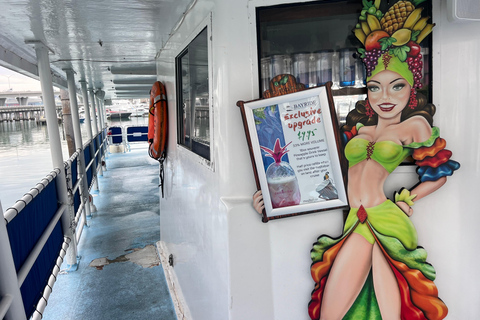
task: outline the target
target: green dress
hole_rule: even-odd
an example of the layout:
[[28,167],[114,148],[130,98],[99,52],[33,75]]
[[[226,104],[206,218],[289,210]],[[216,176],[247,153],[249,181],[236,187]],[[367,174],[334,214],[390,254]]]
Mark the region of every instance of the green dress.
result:
[[[326,235],[320,236],[314,245],[311,254],[312,261],[311,272],[315,284],[308,310],[311,319],[319,319],[324,289],[327,282],[329,273],[336,256],[349,236],[353,233],[361,234],[368,242],[378,244],[395,275],[400,290],[401,300],[401,319],[408,320],[427,319],[431,320],[442,319],[447,315],[448,310],[445,304],[438,297],[438,292],[434,283],[435,273],[433,266],[426,262],[427,254],[423,248],[417,246],[417,233],[413,224],[407,215],[392,201],[388,200],[379,205],[371,208],[351,208],[346,220],[342,236],[338,238],[332,238]],[[350,167],[366,159],[373,160],[382,165],[388,172],[392,172],[395,168],[409,156],[417,157],[424,157],[420,161],[428,160],[426,164],[432,164],[431,158],[435,157],[444,147],[438,147],[439,129],[434,126],[431,138],[422,143],[415,143],[403,146],[397,144],[391,141],[372,142],[362,139],[354,138],[345,146],[345,154],[349,162]],[[362,320],[374,320],[381,319],[373,284],[371,271],[355,301],[343,319]],[[420,181],[432,181],[433,176],[436,180],[442,176],[451,175],[454,170],[458,169],[459,165],[448,158],[441,163],[435,163],[436,167],[429,171],[424,168],[422,173],[428,176],[423,180],[420,172]],[[437,169],[442,166],[453,170]],[[421,154],[428,156],[417,156]]]

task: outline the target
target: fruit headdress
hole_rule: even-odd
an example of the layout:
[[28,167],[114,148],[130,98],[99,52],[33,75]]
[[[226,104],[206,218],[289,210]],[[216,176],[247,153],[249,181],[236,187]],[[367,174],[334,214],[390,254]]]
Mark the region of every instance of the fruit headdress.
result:
[[420,44],[431,32],[435,24],[428,24],[429,17],[422,17],[422,8],[415,7],[426,0],[413,0],[409,1],[401,0],[392,5],[384,14],[379,9],[382,0],[363,0],[363,8],[358,23],[353,31],[355,35],[362,43],[364,47],[358,49],[366,67],[367,81],[373,76],[379,72],[387,69],[398,73],[406,79],[413,88],[421,88],[422,68],[422,58]]

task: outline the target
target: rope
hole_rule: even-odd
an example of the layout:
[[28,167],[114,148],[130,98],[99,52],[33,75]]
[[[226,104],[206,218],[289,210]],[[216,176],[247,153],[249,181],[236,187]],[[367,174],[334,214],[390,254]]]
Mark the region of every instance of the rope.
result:
[[[162,198],[164,198],[164,162],[166,158],[166,154],[165,150],[164,150],[160,158],[156,160],[159,162],[160,169],[159,167],[159,178],[160,182],[159,186],[161,189],[162,194]],[[150,147],[153,142],[153,138],[149,140],[150,145],[148,149],[148,153],[150,157],[154,159],[153,155],[152,154],[151,147]]]
[[[164,198],[164,162],[166,158],[166,148],[165,148],[162,153],[160,157],[161,158],[156,159],[159,161],[160,170],[159,168],[159,178],[160,182],[159,186],[161,189],[162,194],[162,198]],[[161,101],[166,101],[166,99],[165,95],[161,95],[156,97],[157,100],[153,102],[153,107],[149,109],[149,114],[153,116],[154,116],[153,110],[156,108],[156,104]],[[151,140],[148,140],[149,144],[148,153],[150,157],[155,159],[152,154],[152,150],[151,146],[153,143],[153,139],[149,139]]]
[[154,158],[152,154],[151,149],[152,149],[151,146],[153,143],[153,139],[149,139],[151,140],[148,140],[149,144],[148,153],[151,158]]
[[165,150],[162,154],[162,156],[158,159],[160,167],[159,174],[159,178],[160,182],[159,187],[161,187],[162,197],[163,199],[164,197],[164,162],[166,158],[166,155]]

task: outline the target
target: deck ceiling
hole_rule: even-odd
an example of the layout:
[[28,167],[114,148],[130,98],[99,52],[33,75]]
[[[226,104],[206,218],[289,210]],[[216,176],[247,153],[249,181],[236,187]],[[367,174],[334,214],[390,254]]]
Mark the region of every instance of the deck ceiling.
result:
[[73,69],[75,73],[75,80],[85,80],[89,89],[105,91],[105,99],[119,99],[148,97],[151,86],[156,79],[155,57],[181,20],[182,15],[194,5],[197,0],[0,0],[0,65],[37,79],[38,73],[35,51],[32,41],[40,41],[52,50],[49,56],[55,84],[60,87],[66,87],[66,78],[65,69]]

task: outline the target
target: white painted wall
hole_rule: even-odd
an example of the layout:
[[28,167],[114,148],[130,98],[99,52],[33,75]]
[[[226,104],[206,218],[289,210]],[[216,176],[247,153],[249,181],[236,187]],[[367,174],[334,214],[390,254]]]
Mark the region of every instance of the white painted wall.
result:
[[[337,210],[262,223],[251,205],[251,196],[256,189],[241,118],[236,102],[258,98],[258,89],[254,7],[284,3],[288,1],[262,0],[199,0],[158,58],[158,78],[166,84],[169,102],[169,146],[166,167],[166,197],[160,203],[161,226],[161,239],[175,257],[175,272],[193,318],[211,320],[219,319],[252,320],[258,319],[299,320],[308,319],[307,306],[313,285],[310,275],[310,252],[312,243],[323,233],[338,237],[342,228],[342,213]],[[440,296],[451,310],[447,319],[476,319],[480,314],[480,291],[476,286],[480,281],[480,276],[476,269],[480,261],[475,251],[480,238],[476,229],[480,222],[480,210],[476,205],[480,175],[480,140],[476,123],[480,118],[480,62],[477,57],[480,50],[480,23],[454,24],[447,21],[445,0],[434,0],[434,21],[437,25],[434,30],[434,103],[437,108],[434,124],[440,127],[442,136],[462,167],[440,190],[415,204],[413,220],[419,233],[419,244],[425,247],[429,255],[428,261],[435,265]],[[211,64],[212,162],[207,163],[183,148],[176,145],[176,128],[174,58],[205,25],[209,25],[212,38],[210,57]],[[412,173],[396,173],[388,183],[399,186],[413,177]]]
[[434,102],[437,107],[434,124],[440,127],[442,136],[447,140],[447,148],[452,149],[455,159],[463,165],[456,174],[447,180],[447,184],[431,196],[419,202],[417,210],[419,214],[413,218],[419,234],[419,243],[425,247],[429,254],[429,261],[435,266],[437,273],[436,283],[441,297],[449,308],[450,315],[446,319],[477,319],[480,315],[480,290],[474,285],[480,282],[480,277],[477,266],[480,260],[476,252],[480,237],[476,227],[480,222],[480,209],[477,204],[480,188],[480,136],[477,131],[477,122],[480,118],[480,63],[477,53],[480,49],[480,22],[460,23],[451,23],[447,20],[446,1],[442,1],[434,7],[435,21],[437,25],[434,29]]

